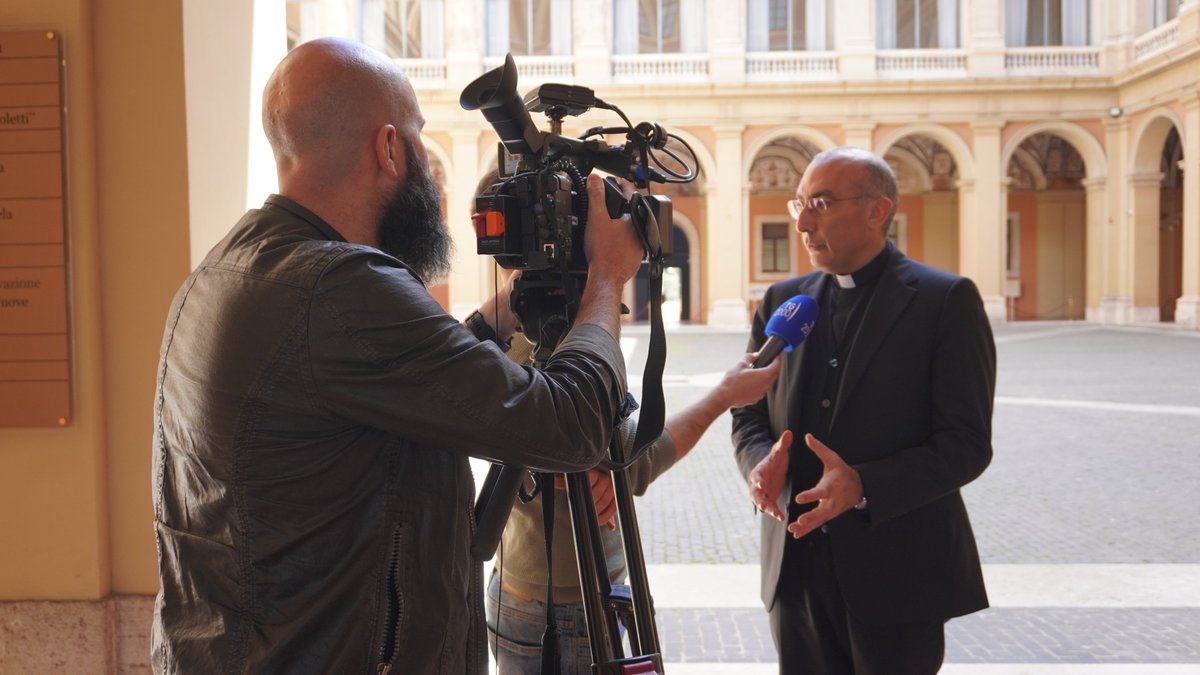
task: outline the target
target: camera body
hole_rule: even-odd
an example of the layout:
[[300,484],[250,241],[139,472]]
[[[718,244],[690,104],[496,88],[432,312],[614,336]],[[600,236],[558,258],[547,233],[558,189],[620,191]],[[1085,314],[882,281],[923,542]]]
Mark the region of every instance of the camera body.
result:
[[498,265],[506,269],[529,271],[564,269],[569,272],[586,272],[587,264],[583,243],[587,199],[580,187],[581,173],[571,164],[564,162],[562,168],[520,169],[515,173],[505,176],[476,196],[473,218],[476,232],[477,253],[494,257]]
[[[500,267],[523,272],[514,285],[511,303],[529,338],[536,342],[543,337],[541,327],[563,316],[568,327],[586,282],[587,266],[584,244],[588,210],[587,176],[596,169],[628,180],[641,189],[651,182],[669,182],[668,178],[648,165],[653,149],[665,147],[668,134],[655,123],[631,125],[620,110],[600,100],[586,87],[545,83],[522,98],[516,91],[518,74],[511,53],[503,65],[480,76],[463,90],[459,103],[466,110],[480,110],[500,137],[497,160],[499,179],[476,196],[473,218],[478,254],[492,256]],[[628,212],[641,233],[652,259],[670,253],[671,202],[665,196],[635,195],[636,206],[623,194],[614,179],[605,179],[605,199],[608,215],[615,219]],[[595,106],[616,111],[629,126],[612,129],[593,128],[578,139],[560,134],[564,117],[581,115]],[[529,112],[544,112],[551,121],[551,132],[539,131]],[[627,139],[623,145],[609,145],[604,136],[621,132]],[[660,236],[659,225],[669,233]],[[649,222],[653,232],[643,231]]]

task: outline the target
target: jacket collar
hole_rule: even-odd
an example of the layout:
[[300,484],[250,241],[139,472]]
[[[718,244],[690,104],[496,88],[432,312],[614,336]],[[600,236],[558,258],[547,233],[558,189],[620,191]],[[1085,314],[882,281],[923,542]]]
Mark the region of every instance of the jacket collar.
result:
[[335,241],[345,242],[346,240],[338,231],[318,216],[290,198],[277,194],[271,194],[264,202],[264,209],[278,208],[288,212],[316,229],[327,239]]
[[869,300],[859,327],[847,352],[843,382],[839,390],[833,414],[834,424],[843,401],[853,392],[874,356],[883,345],[892,327],[915,296],[917,288],[917,279],[911,268],[909,259],[901,253],[889,242],[887,250],[887,261],[873,293]]

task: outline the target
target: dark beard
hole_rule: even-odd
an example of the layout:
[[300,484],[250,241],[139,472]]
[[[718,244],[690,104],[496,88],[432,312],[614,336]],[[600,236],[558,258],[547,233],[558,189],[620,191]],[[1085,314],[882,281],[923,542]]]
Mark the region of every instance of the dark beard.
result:
[[441,210],[440,195],[430,173],[418,164],[412,145],[406,142],[406,180],[386,202],[378,221],[380,249],[403,262],[425,283],[436,283],[445,279],[450,270],[450,261],[453,250],[453,242],[445,225]]

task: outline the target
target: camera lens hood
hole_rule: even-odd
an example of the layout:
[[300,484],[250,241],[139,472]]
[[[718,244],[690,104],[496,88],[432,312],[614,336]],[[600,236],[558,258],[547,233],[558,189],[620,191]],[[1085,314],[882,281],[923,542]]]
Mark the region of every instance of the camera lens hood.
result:
[[509,52],[503,65],[485,73],[466,86],[460,96],[460,106],[466,110],[480,110],[495,130],[509,152],[517,154],[537,153],[541,148],[543,139],[533,122],[520,95],[516,92],[518,74],[514,59]]

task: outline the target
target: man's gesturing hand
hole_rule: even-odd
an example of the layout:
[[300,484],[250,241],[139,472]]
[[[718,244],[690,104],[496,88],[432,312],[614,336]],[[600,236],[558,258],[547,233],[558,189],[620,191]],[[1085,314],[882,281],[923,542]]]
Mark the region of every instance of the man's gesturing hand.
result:
[[787,482],[789,458],[788,452],[793,439],[792,431],[784,431],[769,453],[750,473],[750,497],[755,507],[782,522],[786,521],[785,516],[778,507],[777,500]]
[[863,495],[862,483],[858,472],[843,461],[840,456],[810,434],[805,435],[806,444],[822,463],[824,468],[822,477],[815,486],[796,495],[795,502],[799,504],[817,502],[817,507],[799,516],[796,521],[788,525],[788,530],[797,539],[813,531],[852,507],[860,501]]

